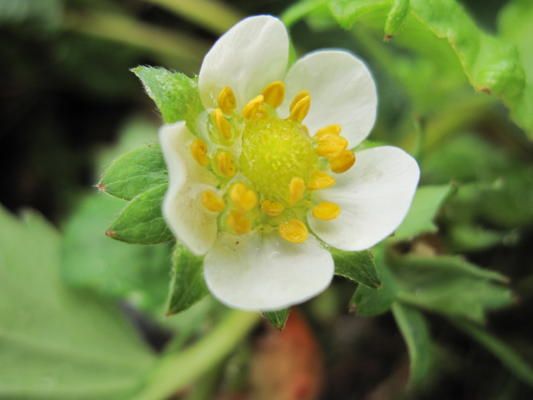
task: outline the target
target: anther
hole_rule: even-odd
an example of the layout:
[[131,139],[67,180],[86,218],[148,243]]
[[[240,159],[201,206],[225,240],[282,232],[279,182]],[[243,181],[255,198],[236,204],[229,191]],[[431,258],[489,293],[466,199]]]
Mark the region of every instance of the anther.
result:
[[261,109],[261,105],[262,106],[264,101],[264,97],[263,95],[259,95],[254,98],[247,103],[243,109],[242,112],[243,117],[247,119],[250,119],[256,116]]
[[285,94],[285,84],[281,81],[276,81],[266,86],[262,93],[264,97],[264,102],[275,108],[279,107],[283,101]]
[[208,210],[214,212],[221,212],[225,207],[225,203],[222,197],[218,195],[218,194],[211,190],[207,190],[201,193],[201,201],[203,206]]
[[316,171],[311,177],[308,183],[308,189],[314,190],[318,190],[328,188],[333,186],[336,182],[334,178],[327,174],[321,171]]
[[256,192],[248,188],[242,183],[237,183],[232,186],[232,188],[230,192],[230,196],[235,205],[240,209],[244,211],[248,211],[252,209],[256,206],[258,201]]
[[303,97],[292,105],[291,106],[289,119],[299,122],[303,121],[303,120],[307,115],[310,108],[311,98],[309,95]]
[[321,136],[317,141],[317,146],[316,151],[319,156],[329,157],[327,158],[335,157],[345,150],[348,145],[348,141],[340,135],[330,134]]
[[236,106],[236,99],[233,91],[230,87],[226,86],[221,91],[218,96],[218,105],[224,114],[229,115],[235,110]]
[[193,157],[199,164],[203,166],[207,166],[209,162],[209,159],[207,155],[207,145],[201,139],[197,139],[192,142],[190,149]]
[[273,201],[268,200],[264,200],[261,204],[261,208],[262,212],[271,217],[275,217],[278,216],[283,213],[283,212],[285,208],[281,203]]
[[241,211],[234,210],[229,213],[227,220],[227,225],[237,234],[243,234],[248,233],[251,229],[251,221],[246,215],[246,214]]
[[303,198],[303,197],[305,190],[305,183],[303,179],[299,177],[293,177],[290,182],[289,185],[289,202],[291,205],[296,203]]
[[213,119],[217,129],[225,140],[230,140],[232,136],[232,127],[230,123],[224,116],[223,112],[221,108],[216,108],[213,113]]
[[311,96],[309,91],[303,90],[301,91],[300,91],[296,94],[291,103],[289,109],[292,110],[297,103],[301,100],[306,97],[310,97]]
[[288,221],[281,224],[278,229],[281,237],[287,241],[294,243],[302,243],[306,241],[308,237],[308,230],[305,224],[301,220],[293,219]]
[[356,158],[355,154],[349,150],[343,150],[340,154],[333,158],[329,158],[329,162],[331,170],[336,173],[343,173],[349,169],[355,164]]
[[336,124],[332,124],[327,126],[320,129],[315,133],[314,138],[319,141],[322,137],[330,135],[340,135],[341,129],[342,129],[340,125]]
[[326,221],[332,220],[338,217],[340,213],[341,209],[336,203],[328,202],[322,202],[312,208],[312,214],[315,218]]
[[231,155],[227,152],[221,151],[216,156],[216,165],[219,172],[224,176],[229,178],[235,175],[236,171],[235,164]]

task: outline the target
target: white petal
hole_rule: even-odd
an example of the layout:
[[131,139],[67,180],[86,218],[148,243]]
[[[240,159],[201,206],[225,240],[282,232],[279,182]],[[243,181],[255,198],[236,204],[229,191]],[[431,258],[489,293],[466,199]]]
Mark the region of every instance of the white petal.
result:
[[302,90],[308,90],[311,95],[311,109],[304,121],[312,134],[318,129],[331,124],[340,124],[342,128],[342,135],[348,139],[351,148],[363,141],[368,135],[375,122],[377,107],[377,96],[375,84],[371,74],[365,64],[349,52],[337,50],[324,50],[311,53],[296,62],[290,69],[286,78],[287,90],[287,96],[283,107],[284,113],[288,113],[289,104],[296,93]]
[[216,215],[204,209],[199,198],[200,194],[203,190],[210,189],[214,190],[213,184],[213,177],[193,159],[189,149],[194,136],[187,129],[184,122],[179,122],[172,125],[166,125],[161,128],[159,133],[161,146],[168,170],[169,176],[169,187],[164,200],[162,209],[165,220],[177,239],[184,243],[191,251],[198,255],[205,254],[215,241],[217,232]]
[[305,301],[326,289],[331,282],[334,272],[334,264],[330,253],[321,247],[316,238],[310,237],[304,244],[290,244],[274,234],[262,235],[257,233],[242,237],[225,235],[220,237],[205,258],[204,269],[206,282],[213,295],[223,303],[231,307],[247,310],[270,311],[282,309]]
[[218,40],[204,58],[199,75],[199,89],[202,101],[206,108],[215,107],[217,97],[221,89],[227,86],[231,87],[235,93],[239,109],[252,98],[260,94],[263,88],[273,81],[283,79],[287,68],[289,48],[288,34],[285,27],[281,21],[271,16],[262,15],[243,19],[222,36]]
[[341,213],[338,218],[332,221],[320,221],[310,216],[308,220],[313,231],[323,240],[334,247],[345,250],[354,251],[364,250],[371,247],[391,234],[401,223],[410,207],[418,183],[420,172],[417,162],[407,153],[397,147],[377,147],[357,152],[357,161],[354,167],[347,172],[336,176],[337,184],[333,188],[317,192],[317,197],[322,200],[335,202],[341,206]]

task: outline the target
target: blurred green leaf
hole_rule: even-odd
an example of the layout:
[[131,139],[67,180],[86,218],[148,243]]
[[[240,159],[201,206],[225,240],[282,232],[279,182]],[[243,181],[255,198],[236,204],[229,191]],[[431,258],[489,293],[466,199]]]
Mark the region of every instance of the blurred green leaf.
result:
[[64,287],[59,277],[60,249],[60,239],[54,229],[34,214],[27,214],[23,220],[17,220],[0,208],[0,305],[0,397],[14,399],[71,399],[75,398],[94,399],[109,399],[126,398],[145,376],[154,360],[153,355],[137,336],[133,328],[123,317],[114,305],[84,293],[75,292]]
[[496,357],[500,360],[503,365],[507,368],[517,377],[525,383],[533,387],[533,367],[526,362],[519,354],[504,342],[489,333],[482,327],[467,321],[453,320],[453,324],[477,341]]
[[461,317],[482,323],[488,311],[508,306],[512,303],[511,291],[501,284],[507,282],[507,278],[499,273],[477,267],[460,257],[450,256],[427,257],[415,256],[393,256],[389,261],[391,270],[398,289],[398,299],[409,304],[454,317]]
[[439,186],[424,186],[419,188],[416,193],[409,211],[404,220],[393,236],[394,240],[406,240],[411,239],[423,233],[432,233],[437,231],[437,227],[433,222],[439,210],[446,199],[452,191],[452,185],[441,185]]
[[372,253],[368,250],[357,252],[349,252],[331,248],[330,251],[334,259],[335,265],[335,274],[351,280],[357,283],[361,283],[369,287],[375,288],[380,285],[380,281],[376,271],[374,257]]
[[66,282],[72,286],[88,289],[107,296],[128,300],[140,308],[157,314],[162,312],[165,301],[165,294],[168,283],[170,252],[169,246],[133,246],[111,240],[105,236],[105,229],[124,206],[126,202],[98,193],[94,193],[84,199],[70,217],[64,229],[64,239],[62,243],[61,273]]
[[393,0],[391,8],[387,16],[384,29],[385,33],[385,38],[389,40],[399,31],[408,14],[409,10],[409,0]]
[[501,243],[506,236],[504,233],[484,228],[480,226],[466,223],[464,224],[457,222],[448,227],[447,232],[448,239],[453,251],[458,252],[474,252],[484,250]]
[[264,312],[263,315],[269,322],[271,325],[280,330],[282,330],[285,326],[290,313],[290,309],[283,309],[283,310],[268,312]]
[[203,298],[208,292],[203,275],[203,257],[196,256],[192,253],[181,243],[177,242],[172,261],[172,270],[166,314],[169,315],[178,313],[185,310]]
[[409,306],[397,303],[393,303],[392,311],[397,324],[407,345],[410,361],[410,370],[409,385],[416,387],[421,385],[425,380],[430,372],[432,364],[433,352],[429,329],[428,325],[425,318],[420,311]]
[[167,227],[163,217],[161,208],[167,188],[167,184],[156,186],[132,199],[126,206],[111,225],[105,233],[111,238],[130,243],[145,244],[154,244],[166,242],[173,240],[173,235]]
[[166,165],[159,145],[155,144],[150,144],[129,152],[116,159],[105,171],[98,185],[99,189],[111,195],[122,199],[129,200],[142,193],[156,186],[168,183],[168,177]]
[[40,22],[47,28],[57,28],[61,21],[62,5],[60,0],[0,0],[0,25],[4,23],[18,23],[25,22],[29,20]]
[[159,110],[165,123],[173,123],[181,120],[185,120],[190,130],[194,131],[196,127],[194,122],[197,116],[202,111],[202,105],[199,97],[197,85],[197,79],[192,79],[181,73],[169,71],[163,68],[159,68],[140,66],[131,70],[141,81],[148,95],[155,103]]

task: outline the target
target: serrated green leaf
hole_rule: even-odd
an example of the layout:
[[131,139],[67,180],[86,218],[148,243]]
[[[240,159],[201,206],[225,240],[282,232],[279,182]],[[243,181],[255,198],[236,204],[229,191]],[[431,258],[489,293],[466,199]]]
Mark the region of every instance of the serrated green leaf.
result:
[[450,256],[429,257],[411,256],[397,256],[388,260],[398,291],[398,299],[409,304],[446,315],[465,318],[482,323],[488,311],[508,306],[512,303],[511,291],[501,284],[507,282],[507,278],[499,273],[477,267],[460,257]]
[[0,305],[0,398],[41,399],[110,399],[125,398],[147,374],[155,357],[140,340],[133,328],[118,310],[114,302],[109,303],[88,294],[75,292],[64,287],[59,277],[60,249],[60,238],[53,228],[36,215],[30,213],[22,220],[16,220],[0,207]]
[[350,252],[334,249],[329,249],[334,259],[335,265],[335,274],[349,279],[357,283],[363,284],[369,287],[375,288],[380,285],[380,281],[376,271],[374,257],[370,251]]
[[169,71],[163,68],[159,68],[140,66],[131,70],[141,81],[148,95],[155,103],[159,110],[165,123],[173,123],[181,120],[185,120],[189,129],[195,132],[196,128],[195,123],[196,118],[203,108],[198,94],[197,79],[192,79],[181,73]]
[[437,227],[433,222],[439,210],[446,199],[452,191],[452,185],[440,185],[438,186],[427,186],[421,187],[417,190],[410,209],[406,217],[400,226],[396,231],[393,237],[396,240],[406,240],[411,239],[421,234],[435,232],[437,231]]
[[409,10],[409,0],[393,0],[391,8],[387,16],[384,29],[385,33],[385,38],[390,39],[398,32],[406,18],[408,14]]
[[392,305],[392,311],[397,324],[407,345],[410,361],[410,370],[409,385],[416,387],[421,385],[431,371],[433,352],[431,340],[428,325],[422,313],[414,308],[397,303]]
[[137,196],[129,203],[125,207],[117,218],[105,233],[111,238],[130,243],[145,244],[156,244],[171,241],[174,237],[166,225],[161,210],[163,199],[167,189],[167,185],[163,184],[155,187]]
[[182,244],[178,242],[175,249],[172,260],[172,269],[166,315],[169,315],[178,313],[187,309],[208,294],[203,275],[203,257],[197,256],[192,253]]
[[271,325],[280,330],[282,330],[285,326],[290,313],[290,309],[284,309],[282,310],[270,312],[264,312],[263,315],[269,322]]
[[518,353],[504,342],[487,332],[484,328],[470,322],[457,320],[452,320],[452,323],[482,345],[497,358],[500,360],[503,365],[507,368],[518,378],[528,385],[533,386],[533,367],[526,362]]
[[103,295],[130,301],[142,310],[150,311],[158,315],[162,312],[166,297],[165,293],[168,286],[168,275],[170,260],[170,250],[168,246],[134,246],[111,240],[103,234],[107,226],[126,204],[124,201],[98,193],[94,193],[82,201],[70,217],[64,229],[64,237],[61,248],[61,268],[62,276],[69,285],[80,288],[89,289]]
[[129,152],[116,159],[105,171],[98,185],[99,190],[104,191],[109,194],[116,197],[127,200],[131,200],[136,196],[156,186],[168,183],[168,177],[166,165],[159,145],[155,144],[150,144]]

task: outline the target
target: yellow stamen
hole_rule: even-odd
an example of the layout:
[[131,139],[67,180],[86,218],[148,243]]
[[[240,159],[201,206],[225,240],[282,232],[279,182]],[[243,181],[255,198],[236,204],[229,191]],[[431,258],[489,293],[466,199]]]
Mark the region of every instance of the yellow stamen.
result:
[[229,178],[235,175],[236,171],[235,162],[234,164],[233,158],[230,153],[224,151],[220,151],[216,156],[216,165],[219,172],[224,176]]
[[223,111],[219,108],[217,108],[213,113],[213,119],[217,129],[223,137],[223,138],[227,140],[231,139],[232,135],[232,127],[230,123],[224,116]]
[[243,234],[248,233],[251,229],[251,220],[241,211],[237,211],[235,210],[230,212],[227,219],[227,223],[232,230],[237,234]]
[[308,188],[312,190],[316,190],[328,188],[333,186],[336,182],[334,178],[327,174],[321,171],[317,171],[312,175],[308,184]]
[[319,141],[322,137],[330,135],[340,135],[341,130],[341,126],[337,124],[332,124],[334,125],[329,125],[320,129],[315,133],[314,138]]
[[311,97],[310,92],[306,91],[307,90],[303,90],[299,92],[298,92],[293,99],[290,105],[290,110],[292,110],[296,104],[297,103],[305,97]]
[[299,177],[293,177],[290,182],[289,185],[289,202],[290,204],[294,204],[298,202],[298,201],[302,199],[305,191],[305,183],[303,179]]
[[270,84],[264,89],[262,93],[264,97],[264,101],[268,104],[274,108],[277,108],[283,101],[285,94],[285,84],[281,81],[275,81]]
[[292,219],[284,223],[279,226],[279,233],[282,238],[292,243],[302,243],[306,241],[308,237],[308,229],[302,221],[296,219]]
[[267,215],[271,217],[275,217],[278,216],[284,211],[285,207],[281,203],[273,201],[268,200],[264,200],[261,204],[261,210]]
[[207,155],[207,145],[202,140],[198,139],[197,139],[192,142],[190,149],[193,157],[200,165],[204,166],[208,165],[209,161],[209,159]]
[[318,155],[326,157],[335,157],[345,150],[348,145],[348,141],[341,136],[333,134],[328,135],[323,135],[317,142],[317,146],[316,151]]
[[233,91],[230,87],[226,86],[221,91],[218,96],[218,104],[223,113],[227,115],[232,113],[236,107],[236,99]]
[[222,197],[220,197],[215,191],[207,190],[201,193],[201,201],[203,206],[208,210],[214,212],[221,212],[225,207],[225,203]]
[[242,114],[244,118],[249,119],[250,119],[257,115],[260,110],[262,106],[264,101],[264,97],[263,95],[259,95],[254,98],[247,103],[243,109]]
[[310,108],[311,98],[310,96],[304,96],[299,100],[291,106],[289,119],[300,122],[306,117],[308,113]]
[[312,213],[315,218],[326,221],[332,220],[338,217],[340,213],[341,209],[337,204],[330,202],[321,202],[312,209]]
[[345,150],[333,158],[329,159],[329,163],[332,171],[336,173],[341,173],[346,171],[352,167],[355,163],[356,159],[355,154],[349,150]]
[[247,188],[243,183],[237,183],[232,186],[230,197],[237,207],[244,211],[248,211],[252,209],[256,206],[258,201],[256,192],[252,190]]

